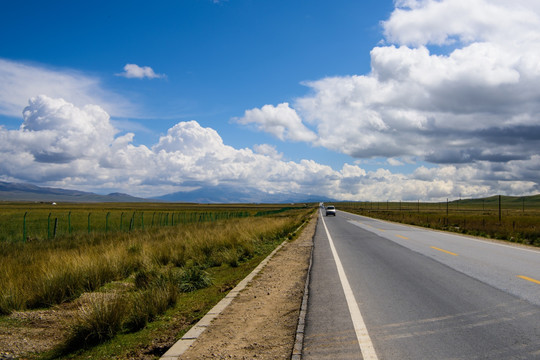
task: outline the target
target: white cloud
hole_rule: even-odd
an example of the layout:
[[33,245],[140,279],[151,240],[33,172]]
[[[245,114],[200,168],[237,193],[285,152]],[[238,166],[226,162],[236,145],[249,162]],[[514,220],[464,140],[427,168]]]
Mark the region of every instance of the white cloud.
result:
[[466,44],[476,42],[490,42],[519,45],[520,40],[532,40],[535,36],[532,32],[540,23],[540,6],[536,0],[517,0],[510,2],[503,0],[408,0],[396,2],[396,8],[388,20],[383,22],[386,39],[392,43],[414,46],[420,46],[428,44],[444,45],[459,42]]
[[[356,165],[345,164],[340,171],[311,160],[303,160],[299,162],[283,161],[275,148],[268,145],[255,146],[255,152],[250,149],[236,149],[226,144],[214,129],[203,127],[195,121],[181,122],[170,128],[153,147],[133,145],[134,135],[130,133],[118,136],[107,113],[98,106],[88,105],[80,108],[61,99],[40,96],[31,99],[25,110],[22,124],[19,130],[10,130],[0,127],[0,179],[8,181],[30,182],[91,191],[120,191],[141,196],[149,196],[207,185],[234,184],[239,187],[253,187],[269,193],[290,192],[323,195],[339,199],[380,201],[389,200],[442,200],[453,195],[482,196],[498,191],[529,193],[539,189],[535,179],[540,168],[540,155],[528,160],[525,168],[521,169],[519,162],[509,162],[506,167],[493,168],[489,162],[483,162],[481,167],[446,165],[430,169],[421,167],[411,175],[395,174],[387,170],[368,171]],[[496,172],[500,175],[486,180],[487,176]]]
[[260,154],[268,156],[274,159],[281,159],[283,156],[283,154],[278,152],[275,146],[274,146],[267,144],[257,144],[253,146],[253,148],[254,152]]
[[126,64],[124,67],[124,72],[123,72],[116,75],[129,78],[134,78],[141,79],[145,78],[152,79],[159,78],[163,78],[166,76],[163,74],[156,74],[152,68],[147,66],[141,67],[135,64]]
[[[500,0],[401,0],[395,2],[396,8],[387,21],[382,22],[386,45],[374,48],[371,52],[372,71],[368,74],[326,78],[305,83],[310,89],[309,95],[297,99],[283,114],[268,105],[247,111],[241,123],[253,124],[283,140],[293,140],[285,133],[283,124],[294,123],[297,130],[307,125],[316,130],[308,138],[295,138],[361,159],[387,157],[389,165],[399,165],[396,159],[416,159],[445,167],[450,164],[462,172],[471,167],[479,169],[475,178],[478,183],[472,192],[482,193],[485,185],[495,191],[503,188],[504,181],[521,181],[520,185],[507,189],[538,189],[539,179],[533,180],[526,169],[533,164],[540,144],[540,63],[540,2],[533,0],[520,0],[511,2]],[[436,182],[436,174],[432,173],[432,180]],[[449,181],[443,179],[446,188]],[[294,121],[288,120],[293,113]]]
[[249,124],[256,124],[258,129],[270,133],[281,140],[304,141],[312,141],[316,139],[316,135],[304,125],[295,110],[290,108],[288,103],[282,103],[277,106],[265,105],[260,109],[256,108],[251,110],[246,110],[243,117],[235,119],[238,123],[246,125]]
[[404,163],[398,159],[394,158],[388,158],[387,161],[389,165],[394,166],[400,166],[404,165]]
[[39,65],[23,63],[0,59],[0,115],[15,117],[20,117],[22,109],[26,106],[28,99],[43,94],[56,98],[62,98],[78,106],[83,106],[87,104],[98,104],[113,116],[129,116],[136,113],[136,107],[124,98],[104,89],[99,79],[85,75],[69,69],[51,69]]
[[12,133],[18,135],[19,144],[23,145],[23,149],[31,153],[37,161],[42,162],[59,163],[68,162],[75,159],[100,156],[104,153],[112,142],[116,131],[110,124],[109,116],[101,107],[94,105],[88,105],[81,109],[62,99],[53,99],[42,95],[35,98],[30,99],[29,104],[23,111],[24,121],[19,131]]

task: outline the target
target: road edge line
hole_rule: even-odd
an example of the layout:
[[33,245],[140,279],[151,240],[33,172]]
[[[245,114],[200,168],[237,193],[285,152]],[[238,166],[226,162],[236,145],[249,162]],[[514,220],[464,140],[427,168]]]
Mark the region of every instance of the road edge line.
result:
[[372,342],[362,316],[351,287],[344,270],[343,266],[335,248],[334,244],[323,217],[321,214],[321,219],[325,229],[332,253],[335,261],[339,276],[346,299],[360,349],[364,360],[376,360],[378,359]]

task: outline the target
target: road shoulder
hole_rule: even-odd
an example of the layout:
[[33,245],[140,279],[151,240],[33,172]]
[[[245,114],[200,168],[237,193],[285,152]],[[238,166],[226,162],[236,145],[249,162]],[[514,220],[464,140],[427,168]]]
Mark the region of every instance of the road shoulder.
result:
[[229,358],[290,359],[294,346],[297,326],[308,269],[316,224],[318,216],[314,215],[296,240],[286,243],[272,258],[260,273],[252,281],[206,329],[180,359],[224,359]]

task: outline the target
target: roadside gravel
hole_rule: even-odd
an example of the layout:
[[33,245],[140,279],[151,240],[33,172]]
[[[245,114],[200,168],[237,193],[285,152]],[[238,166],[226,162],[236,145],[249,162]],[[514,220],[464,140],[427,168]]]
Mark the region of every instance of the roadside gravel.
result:
[[308,269],[317,219],[315,214],[296,240],[287,243],[278,251],[261,272],[210,325],[189,350],[182,355],[180,359],[290,359],[294,345],[297,326]]

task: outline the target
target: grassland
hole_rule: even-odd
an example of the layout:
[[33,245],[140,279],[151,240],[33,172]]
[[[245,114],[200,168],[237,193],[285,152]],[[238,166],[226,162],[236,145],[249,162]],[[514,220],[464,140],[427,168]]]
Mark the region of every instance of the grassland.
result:
[[210,222],[225,219],[264,215],[281,211],[290,207],[283,205],[214,205],[147,203],[65,204],[53,205],[49,203],[18,203],[0,202],[0,241],[29,241],[57,238],[73,235],[77,236],[90,233],[103,233],[126,232],[138,229],[144,230],[158,227],[199,222]]
[[442,230],[450,231],[536,246],[540,246],[540,195],[521,197],[494,196],[482,199],[457,200],[450,202],[433,203],[411,202],[346,202],[338,204],[339,208],[346,211],[381,219]]
[[[199,206],[187,204],[106,204],[89,205],[1,204],[2,224],[6,229],[14,222],[26,214],[28,236],[22,238],[23,231],[15,232],[13,239],[6,237],[0,244],[0,314],[6,316],[12,312],[46,308],[74,300],[85,294],[85,302],[61,345],[49,357],[72,357],[76,354],[92,352],[95,347],[110,353],[106,344],[118,342],[117,338],[132,339],[134,348],[152,334],[153,324],[163,322],[163,317],[175,309],[174,317],[185,316],[180,322],[186,324],[186,330],[193,321],[216,302],[238,281],[278,244],[286,238],[307,219],[313,208],[274,205],[246,206],[235,205],[219,206]],[[35,232],[29,214],[42,223],[49,213],[56,219],[71,213],[71,231],[56,231],[56,238],[45,232]],[[113,219],[119,220],[121,214],[129,214],[130,227],[125,228],[115,227]],[[91,223],[88,232],[88,219],[106,219],[108,213],[108,220]]]

